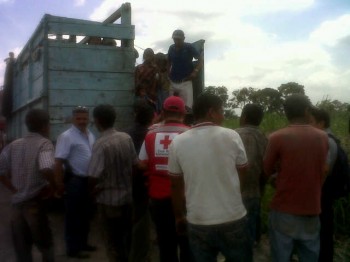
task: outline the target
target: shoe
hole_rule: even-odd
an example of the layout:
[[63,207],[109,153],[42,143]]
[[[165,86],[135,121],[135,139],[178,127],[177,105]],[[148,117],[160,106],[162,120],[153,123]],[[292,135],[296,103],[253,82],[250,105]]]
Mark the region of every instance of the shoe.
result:
[[78,252],[73,252],[75,253],[67,253],[67,255],[69,258],[82,259],[86,259],[90,258],[90,255]]
[[97,247],[95,246],[89,245],[84,246],[81,250],[83,251],[92,252],[93,252],[97,250]]

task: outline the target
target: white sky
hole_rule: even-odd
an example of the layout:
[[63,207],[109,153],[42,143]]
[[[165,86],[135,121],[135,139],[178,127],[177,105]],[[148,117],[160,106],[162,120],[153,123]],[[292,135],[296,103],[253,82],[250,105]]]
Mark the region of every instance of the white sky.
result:
[[[205,74],[206,86],[226,86],[231,93],[234,89],[249,86],[256,88],[270,87],[274,88],[291,81],[304,85],[306,93],[315,102],[327,97],[345,102],[350,102],[350,66],[349,52],[350,48],[350,0],[219,0],[215,1],[187,0],[166,1],[158,0],[131,0],[132,12],[132,21],[136,29],[135,45],[144,48],[151,47],[157,52],[166,52],[171,42],[171,33],[178,28],[185,30],[186,41],[191,42],[201,39],[205,39]],[[27,37],[0,47],[0,53],[4,59],[9,51],[17,53],[23,47],[44,13],[102,21],[124,2],[116,0],[62,0],[60,6],[57,1],[52,0],[56,4],[54,8],[42,0],[36,0],[35,3],[43,2],[47,5],[36,4],[40,12],[32,14],[33,20],[32,30]],[[19,5],[20,0],[0,0],[0,12],[11,5]],[[10,27],[9,19],[0,19],[1,26]],[[35,0],[24,0],[18,10],[29,4]],[[0,66],[0,80],[4,70],[4,62]],[[22,27],[19,21],[15,26]],[[142,56],[142,50],[138,50]],[[10,15],[7,10],[6,15]]]

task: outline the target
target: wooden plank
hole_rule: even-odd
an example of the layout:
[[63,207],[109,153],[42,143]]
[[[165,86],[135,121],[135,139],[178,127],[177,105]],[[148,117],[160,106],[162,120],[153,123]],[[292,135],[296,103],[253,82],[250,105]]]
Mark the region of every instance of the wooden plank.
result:
[[44,90],[43,75],[41,75],[41,76],[34,80],[32,88],[32,99],[36,99],[40,97],[44,94]]
[[135,27],[132,25],[107,24],[106,25],[100,24],[93,24],[89,25],[85,24],[61,23],[55,23],[51,22],[48,26],[48,33],[50,34],[71,35],[90,36],[105,37],[117,39],[126,39],[133,40],[135,37]]
[[29,104],[16,112],[13,116],[12,120],[8,123],[8,130],[7,134],[10,141],[16,139],[20,137],[22,137],[28,132],[25,123],[25,116],[30,109],[35,108],[41,108],[46,110],[48,109],[44,107],[45,105],[45,99],[42,99],[38,100],[33,103]]
[[71,18],[59,16],[49,15],[51,14],[47,14],[44,16],[45,22],[45,23],[49,24],[50,23],[67,23],[81,25],[79,24],[92,25],[101,25],[101,22],[87,20],[81,19]]
[[[104,24],[108,24],[113,23],[120,18],[122,18],[120,22],[124,25],[131,25],[131,7],[130,3],[124,3],[124,4],[106,19],[101,23]],[[80,41],[80,43],[84,43],[88,42],[89,38],[90,37],[86,37]]]
[[49,70],[75,71],[112,72],[134,72],[135,56],[134,50],[129,48],[107,48],[103,46],[82,46],[82,48],[62,45],[55,46],[54,44],[50,43],[49,52]]
[[34,80],[42,76],[44,71],[42,60],[42,57],[41,60],[36,62],[33,62],[33,66],[32,71],[33,78]]
[[129,91],[119,91],[97,90],[86,90],[83,92],[80,90],[49,90],[49,104],[52,106],[76,106],[81,105],[90,107],[105,103],[110,104],[117,106],[129,106],[133,104],[134,97],[133,92]]
[[87,72],[65,71],[49,71],[49,86],[51,90],[57,89],[74,90],[98,90],[102,89],[108,91],[118,91],[116,90],[132,91],[134,88],[134,74],[128,73],[115,73],[93,72]]

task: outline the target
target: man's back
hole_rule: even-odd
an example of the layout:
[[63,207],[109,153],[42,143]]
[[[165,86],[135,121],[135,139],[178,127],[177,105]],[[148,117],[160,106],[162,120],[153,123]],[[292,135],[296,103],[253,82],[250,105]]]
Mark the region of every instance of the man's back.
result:
[[140,151],[140,155],[139,156],[140,160],[147,160],[148,164],[147,172],[149,179],[149,194],[151,198],[161,199],[164,198],[169,198],[171,194],[171,190],[170,179],[167,170],[168,158],[168,154],[169,146],[172,141],[177,135],[186,131],[189,129],[187,126],[181,123],[168,123],[157,127],[149,131],[145,138],[144,143]]
[[[32,198],[36,196],[42,188],[48,184],[47,180],[39,173],[39,169],[46,168],[53,168],[53,145],[48,139],[38,134],[30,133],[25,137],[17,140],[10,144],[3,152],[1,164],[1,169],[5,168],[11,172],[11,180],[13,185],[17,190],[12,199],[13,203],[18,203]],[[2,162],[6,160],[6,163]]]
[[103,190],[97,197],[97,202],[108,205],[118,206],[131,203],[132,196],[131,181],[132,167],[136,160],[136,154],[132,140],[130,136],[123,132],[118,132],[113,129],[107,129],[96,142],[93,149],[93,156],[90,165],[95,168],[89,170],[89,174],[94,177],[99,177],[99,186]]
[[235,130],[240,136],[245,147],[249,165],[249,168],[246,173],[244,179],[245,183],[241,184],[242,188],[241,189],[243,197],[261,197],[260,186],[261,177],[263,174],[263,159],[267,144],[267,138],[257,127],[253,126],[244,126],[246,127],[239,128]]
[[242,142],[238,134],[232,130],[211,124],[198,125],[175,138],[171,146],[171,152],[175,152],[169,162],[169,172],[176,175],[177,174],[183,173],[186,186],[185,190],[187,210],[187,218],[190,223],[202,225],[220,224],[242,218],[247,213],[242,202],[239,179],[236,166],[247,165],[247,160]]
[[277,131],[271,134],[265,157],[264,164],[266,173],[270,174],[272,169],[275,168],[275,163],[278,163],[276,183],[276,193],[271,204],[272,208],[279,211],[295,215],[318,215],[320,212],[320,196],[324,173],[328,148],[328,139],[325,133],[308,125],[291,125],[286,128]]

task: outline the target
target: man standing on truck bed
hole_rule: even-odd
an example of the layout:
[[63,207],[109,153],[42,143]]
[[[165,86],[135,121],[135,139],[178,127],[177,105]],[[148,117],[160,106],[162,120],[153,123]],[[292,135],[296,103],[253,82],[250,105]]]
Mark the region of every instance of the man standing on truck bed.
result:
[[[202,54],[201,54],[189,43],[184,42],[185,38],[184,32],[181,30],[175,30],[172,35],[173,40],[174,44],[169,47],[168,54],[168,64],[169,76],[171,83],[171,95],[178,94],[184,100],[187,107],[192,108],[193,100],[193,90],[192,81],[197,75],[202,66],[203,60]],[[198,59],[196,67],[194,67],[192,62],[193,58]]]
[[38,109],[32,109],[27,113],[25,121],[29,132],[25,137],[14,141],[5,148],[0,156],[0,181],[13,193],[12,197],[11,228],[16,256],[16,261],[21,262],[32,261],[32,244],[34,243],[42,254],[42,261],[49,262],[53,262],[54,258],[52,234],[50,229],[47,215],[44,208],[44,200],[53,195],[53,189],[55,189],[54,174],[53,170],[54,164],[54,148],[52,142],[48,139],[49,127],[49,115],[44,110]]
[[73,109],[73,125],[59,136],[57,140],[55,156],[56,161],[55,166],[55,174],[59,182],[60,187],[65,189],[65,206],[66,210],[65,217],[65,230],[66,252],[69,257],[85,258],[88,255],[80,253],[82,251],[94,251],[96,248],[87,244],[89,229],[89,223],[91,203],[88,191],[88,181],[87,172],[91,156],[92,148],[95,139],[93,135],[87,128],[89,121],[89,113],[88,108],[79,106]]

